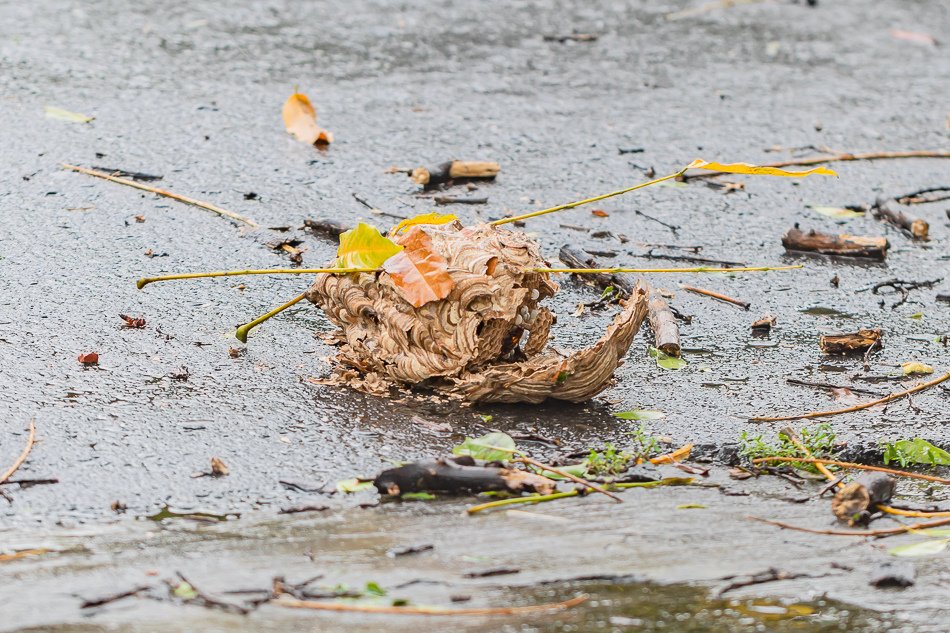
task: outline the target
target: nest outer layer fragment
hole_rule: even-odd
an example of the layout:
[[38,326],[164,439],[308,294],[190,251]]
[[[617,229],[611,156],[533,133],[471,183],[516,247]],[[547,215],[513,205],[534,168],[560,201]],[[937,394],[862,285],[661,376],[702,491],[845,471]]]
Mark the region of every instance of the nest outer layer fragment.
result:
[[432,249],[444,258],[454,285],[447,297],[413,308],[386,272],[343,275],[319,274],[307,294],[309,300],[322,309],[341,332],[334,338],[339,345],[335,381],[373,392],[385,392],[390,386],[427,388],[473,402],[540,402],[548,398],[579,402],[588,400],[609,386],[614,369],[620,365],[647,311],[646,290],[639,287],[594,346],[566,355],[546,347],[555,317],[541,302],[557,293],[558,287],[548,274],[530,270],[547,266],[536,243],[524,234],[488,225],[464,227],[457,223],[444,225],[416,226],[430,237]]

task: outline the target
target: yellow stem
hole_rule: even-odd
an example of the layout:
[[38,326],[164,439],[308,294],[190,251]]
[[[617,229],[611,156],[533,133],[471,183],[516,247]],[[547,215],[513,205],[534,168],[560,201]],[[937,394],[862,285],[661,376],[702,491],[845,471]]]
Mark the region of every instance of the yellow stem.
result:
[[545,209],[516,216],[512,216],[488,223],[497,226],[567,209],[598,201],[623,194],[652,185],[681,176],[688,168],[685,168],[675,173],[630,187],[605,194]]
[[178,274],[139,279],[137,283],[138,290],[146,285],[153,282],[188,279],[222,277],[229,276],[282,274],[316,274],[320,273],[337,274],[375,272],[381,269],[367,268],[357,268],[352,268],[278,269],[258,269]]
[[[354,268],[274,269],[257,269],[176,274],[139,279],[136,286],[140,289],[153,282],[189,279],[252,275],[276,275],[285,274],[292,275],[325,273],[330,274],[370,273],[383,271],[381,268]],[[654,269],[636,268],[561,269],[553,268],[531,268],[527,271],[540,273],[562,273],[585,274],[612,273],[723,273],[776,271],[803,268],[802,264],[792,266],[715,268],[703,267],[681,268],[658,268]]]
[[257,318],[252,321],[237,328],[235,335],[242,343],[246,343],[248,334],[250,330],[260,324],[283,311],[291,307],[306,297],[306,293],[298,296],[284,304]]
[[621,267],[607,268],[536,268],[528,269],[532,272],[545,273],[599,274],[606,273],[722,273],[779,271],[804,268],[803,264],[789,266],[763,267],[742,267],[720,268],[703,267],[681,268],[625,268]]

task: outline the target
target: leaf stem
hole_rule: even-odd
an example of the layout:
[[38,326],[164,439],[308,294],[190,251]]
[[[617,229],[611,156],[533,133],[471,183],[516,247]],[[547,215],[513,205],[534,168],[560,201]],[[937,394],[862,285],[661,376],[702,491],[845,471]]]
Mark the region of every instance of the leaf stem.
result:
[[719,268],[711,267],[671,268],[569,268],[530,268],[530,272],[547,273],[595,274],[614,273],[636,273],[640,274],[655,273],[723,273],[780,271],[804,268],[803,265],[784,266],[738,267]]
[[306,297],[306,292],[282,305],[255,319],[237,328],[235,335],[242,343],[246,343],[248,334],[250,330],[260,324],[283,311],[291,307]]
[[138,279],[137,288],[141,289],[146,285],[155,282],[188,279],[207,278],[233,276],[256,275],[288,274],[292,275],[325,273],[330,274],[344,274],[370,272],[375,272],[382,269],[353,267],[349,268],[279,269],[256,269],[177,274]]
[[537,211],[515,216],[500,219],[489,223],[490,225],[497,226],[509,223],[523,220],[595,202],[612,197],[620,195],[668,180],[676,178],[684,174],[687,168],[684,168],[675,173],[630,187],[605,194],[576,201]]

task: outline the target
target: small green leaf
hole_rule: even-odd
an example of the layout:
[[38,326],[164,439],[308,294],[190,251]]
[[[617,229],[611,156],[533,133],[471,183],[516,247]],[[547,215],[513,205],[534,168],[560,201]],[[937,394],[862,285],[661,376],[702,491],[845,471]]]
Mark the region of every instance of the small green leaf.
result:
[[920,438],[916,438],[912,440],[902,440],[892,443],[887,443],[884,448],[883,457],[885,464],[895,461],[904,466],[911,463],[934,465],[950,465],[950,453]]
[[83,123],[87,123],[93,121],[94,117],[89,116],[67,110],[53,106],[45,106],[44,109],[47,117],[65,121]]
[[371,581],[366,583],[364,593],[368,595],[379,596],[385,596],[386,592],[378,583]]
[[858,217],[864,217],[865,213],[860,207],[850,206],[841,207],[823,206],[808,205],[808,208],[822,215],[829,217],[841,219],[848,219]]
[[483,422],[487,424],[491,422],[493,419],[493,415],[484,414],[480,414],[480,416],[479,416]]
[[894,556],[905,557],[932,556],[940,553],[944,551],[950,543],[950,539],[943,539],[941,540],[928,540],[909,544],[895,547],[888,550],[890,554]]
[[612,296],[615,292],[615,288],[612,286],[607,286],[603,291],[600,297],[601,300],[604,300]]
[[658,410],[650,410],[637,409],[626,411],[613,413],[614,417],[625,420],[633,420],[637,421],[650,420],[657,420],[665,417],[665,413]]
[[917,533],[922,534],[933,537],[950,537],[950,529],[946,528],[932,528],[916,531]]
[[360,222],[355,229],[351,229],[341,234],[336,261],[336,268],[378,268],[388,259],[403,249],[403,247],[382,236],[376,227]]
[[651,346],[649,349],[649,355],[655,359],[658,366],[667,370],[679,370],[687,366],[687,363],[684,359],[671,356]]
[[400,607],[409,605],[409,600],[404,598],[397,598],[392,600],[391,605],[394,607]]
[[403,493],[400,497],[401,500],[409,501],[418,500],[433,500],[437,498],[435,494],[430,493],[426,492],[409,492],[407,493]]
[[336,482],[336,490],[343,493],[353,493],[361,491],[373,489],[374,487],[372,480],[363,480],[355,477]]
[[925,315],[921,312],[917,312],[909,316],[908,318],[918,320],[922,319]]
[[695,503],[691,503],[689,504],[683,504],[676,506],[676,510],[693,509],[706,509],[707,507],[706,505]]
[[198,597],[197,591],[187,582],[182,581],[174,588],[173,593],[175,596],[184,600],[192,600]]
[[452,451],[454,455],[467,455],[479,460],[488,461],[506,461],[510,459],[515,450],[516,445],[513,439],[505,433],[493,432],[477,438],[466,437],[464,442],[454,447]]

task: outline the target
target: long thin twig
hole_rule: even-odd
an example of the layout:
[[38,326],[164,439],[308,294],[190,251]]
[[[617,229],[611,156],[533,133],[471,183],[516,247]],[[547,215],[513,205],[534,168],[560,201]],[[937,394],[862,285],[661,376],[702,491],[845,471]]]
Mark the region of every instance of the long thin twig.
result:
[[[470,515],[486,510],[510,505],[526,503],[537,503],[564,498],[578,496],[581,492],[576,490],[542,495],[531,495],[493,501],[469,507],[466,511]],[[608,484],[612,488],[621,490],[631,488],[651,488],[670,485],[688,485],[693,482],[693,478],[675,477],[657,481],[620,483]]]
[[605,194],[576,201],[537,211],[515,216],[500,219],[489,223],[496,226],[527,219],[595,202],[620,195],[668,180],[676,178],[684,174],[686,170],[686,167],[675,173],[630,187]]
[[[738,306],[746,310],[750,309],[751,303],[747,302],[719,293],[706,289],[690,286],[681,286],[682,289],[693,293],[706,296],[728,303]],[[721,269],[725,271],[729,269]]]
[[[622,267],[608,268],[531,268],[526,270],[531,272],[550,273],[593,274],[618,273],[636,273],[640,274],[659,273],[725,273],[748,272],[765,272],[790,270],[804,268],[803,264],[786,266],[734,267],[703,267],[705,266],[686,268],[626,268]],[[700,293],[715,296],[710,291],[704,291]],[[690,286],[683,289],[691,290]]]
[[60,163],[64,168],[74,171],[97,177],[173,199],[214,212],[219,215],[255,228],[259,226],[257,223],[240,215],[222,208],[216,205],[179,194],[146,185],[141,183],[111,175],[105,172],[64,163]]
[[[950,485],[950,479],[934,476],[882,467],[849,462],[825,459],[792,457],[764,457],[751,460],[754,464],[766,462],[785,462],[814,463],[820,468],[824,465],[831,465],[843,468],[880,472],[900,476],[924,480],[943,484]],[[832,474],[830,480],[836,477]]]
[[619,503],[624,502],[621,498],[599,486],[582,478],[576,476],[562,469],[546,465],[532,458],[522,455],[515,460],[531,465],[541,470],[555,473],[563,477],[597,492],[607,496]]
[[821,535],[870,537],[885,537],[922,529],[926,529],[950,524],[950,517],[933,521],[904,525],[894,528],[856,531],[850,530],[816,529],[803,527],[751,515],[747,515],[746,518],[784,529],[792,530]]
[[783,421],[824,417],[863,410],[908,396],[944,382],[950,378],[950,372],[937,378],[904,391],[895,393],[873,401],[841,409],[783,416],[761,416],[749,417],[750,421],[764,422]]
[[448,608],[442,607],[412,606],[399,606],[309,601],[281,598],[269,602],[273,605],[290,608],[344,612],[374,613],[379,614],[444,616],[483,615],[516,615],[563,610],[571,608],[585,602],[588,598],[587,594],[582,594],[563,602],[517,607]]
[[35,549],[31,549],[23,550],[9,554],[0,554],[0,562],[6,562],[32,556],[38,556],[52,551],[44,548],[43,548],[39,548]]
[[[891,151],[860,153],[842,153],[788,160],[764,164],[762,167],[770,167],[779,168],[791,166],[803,166],[816,165],[831,162],[840,162],[864,160],[894,159],[905,158],[950,158],[950,151],[936,151],[921,150],[917,151]],[[712,171],[706,173],[684,176],[685,179],[706,178],[722,175],[729,172]]]
[[31,419],[29,433],[26,445],[21,453],[11,467],[0,476],[0,484],[1,484],[11,477],[16,471],[26,460],[35,442],[35,421]]
[[[366,268],[362,267],[340,268],[328,267],[324,268],[257,269],[174,274],[155,277],[142,278],[137,281],[137,286],[140,290],[150,283],[177,280],[255,275],[290,275],[313,274],[341,274],[382,272],[383,268]],[[708,267],[672,268],[547,268],[540,267],[523,269],[528,272],[545,273],[598,274],[607,273],[725,273],[782,271],[803,268],[803,264],[791,266],[714,268]]]

